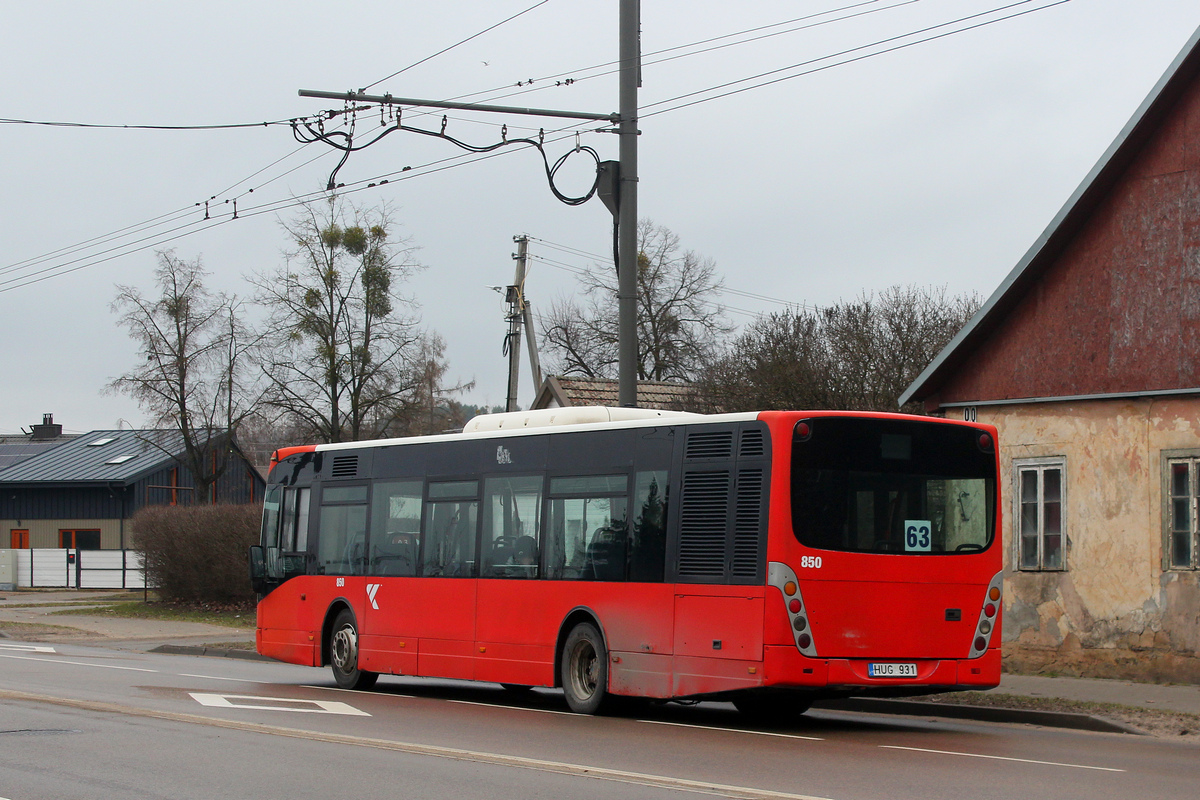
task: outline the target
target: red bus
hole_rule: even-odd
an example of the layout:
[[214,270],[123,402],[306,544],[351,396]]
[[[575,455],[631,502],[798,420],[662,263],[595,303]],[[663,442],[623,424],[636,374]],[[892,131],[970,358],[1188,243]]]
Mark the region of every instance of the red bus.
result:
[[996,430],[986,425],[882,413],[794,412],[700,415],[592,407],[492,415],[474,419],[462,434],[287,448],[275,453],[266,496],[261,544],[251,549],[251,572],[258,592],[257,652],[289,663],[331,667],[339,687],[369,688],[380,673],[498,682],[509,688],[561,687],[571,710],[593,714],[609,696],[728,699],[749,713],[802,713],[815,698],[857,695],[891,696],[994,687],[1000,678],[1001,549]]

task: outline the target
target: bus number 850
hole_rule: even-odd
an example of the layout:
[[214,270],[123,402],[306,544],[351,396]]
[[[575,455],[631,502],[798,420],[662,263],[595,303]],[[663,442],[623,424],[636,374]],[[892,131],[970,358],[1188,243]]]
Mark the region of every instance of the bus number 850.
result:
[[822,565],[822,558],[819,556],[802,556],[800,563],[801,568],[814,568],[819,569]]

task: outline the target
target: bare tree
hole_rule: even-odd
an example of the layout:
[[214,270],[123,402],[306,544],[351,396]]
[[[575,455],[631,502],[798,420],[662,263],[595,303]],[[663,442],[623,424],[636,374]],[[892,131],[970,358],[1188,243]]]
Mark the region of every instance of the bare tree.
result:
[[[945,290],[895,286],[885,290],[876,297],[868,296],[813,311],[796,308],[758,318],[706,365],[696,387],[708,411],[821,408],[847,410],[897,411],[899,396],[980,307],[978,295],[948,297]],[[919,404],[912,404],[905,411],[920,412]]]
[[209,497],[213,486],[230,465],[236,432],[245,418],[252,412],[259,396],[250,373],[255,342],[243,323],[242,308],[236,297],[211,292],[204,284],[206,273],[199,257],[190,262],[178,257],[173,251],[157,251],[156,296],[148,297],[132,286],[120,286],[111,307],[139,348],[140,365],[112,381],[106,390],[131,396],[157,427],[179,431],[184,449],[182,457],[165,441],[150,435],[146,444],[162,449],[188,468],[194,479],[196,501]]
[[473,388],[474,381],[449,386],[445,383],[449,365],[444,358],[445,342],[438,334],[430,334],[422,338],[415,360],[416,371],[409,391],[397,398],[375,421],[374,426],[378,436],[410,436],[440,433],[462,428],[466,422],[456,410],[456,403],[451,399],[455,395]]
[[285,263],[275,270],[250,277],[260,301],[272,311],[267,334],[273,346],[263,363],[270,385],[267,403],[320,441],[335,442],[376,437],[408,396],[425,380],[427,339],[419,327],[415,300],[401,296],[397,287],[418,268],[411,257],[414,249],[407,240],[392,238],[393,221],[387,208],[349,207],[332,195],[326,202],[304,204],[301,214],[283,225],[293,248],[285,253]]
[[[712,300],[723,286],[712,260],[682,249],[678,236],[667,228],[642,219],[638,226],[638,283],[637,312],[638,342],[638,380],[691,381],[719,339],[732,330],[721,307]],[[555,301],[542,327],[542,343],[552,372],[599,377],[615,377],[618,358],[617,275],[606,268],[597,267],[580,278],[583,306],[568,298]]]

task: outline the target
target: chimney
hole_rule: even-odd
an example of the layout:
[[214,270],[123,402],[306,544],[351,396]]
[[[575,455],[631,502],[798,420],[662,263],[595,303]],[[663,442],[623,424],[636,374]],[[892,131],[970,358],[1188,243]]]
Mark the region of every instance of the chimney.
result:
[[43,420],[41,425],[32,425],[32,440],[47,440],[57,438],[62,435],[62,425],[53,423],[53,415],[49,413],[43,415]]

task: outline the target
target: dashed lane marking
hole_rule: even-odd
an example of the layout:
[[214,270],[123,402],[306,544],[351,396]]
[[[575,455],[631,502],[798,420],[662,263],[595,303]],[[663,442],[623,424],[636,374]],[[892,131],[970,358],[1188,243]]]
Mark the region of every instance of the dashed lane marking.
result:
[[768,736],[813,741],[824,741],[823,737],[819,737],[744,729],[736,729],[724,727],[699,725],[694,724],[654,720],[643,720],[636,720],[641,723],[663,725],[687,728],[764,736]]
[[[0,650],[13,650],[25,652],[48,653],[52,654],[57,652],[54,647],[33,645],[0,643]],[[0,800],[4,800],[4,798],[0,798]]]
[[270,685],[274,682],[263,681],[241,678],[237,678],[222,676],[216,676],[184,673],[180,673],[179,677],[186,677],[211,680],[229,681],[236,682]]
[[1052,766],[1114,772],[1126,772],[1126,770],[1115,768],[1045,761],[1030,759],[983,754],[949,751],[910,747],[881,745],[881,749],[889,749],[968,757],[1007,761]]
[[159,670],[124,666],[79,662],[60,659],[35,658],[35,657],[4,654],[0,654],[0,658],[34,661],[45,663],[73,665],[89,667],[153,673],[159,673]]
[[514,706],[504,704],[490,703],[476,701],[454,700],[447,700],[446,702],[469,705],[490,707],[492,708],[552,714],[574,716],[582,716],[574,712]]

